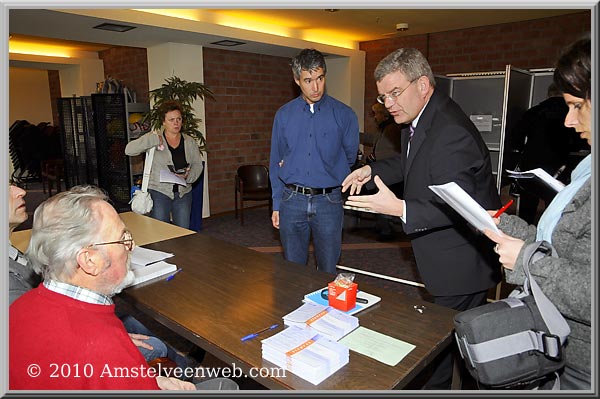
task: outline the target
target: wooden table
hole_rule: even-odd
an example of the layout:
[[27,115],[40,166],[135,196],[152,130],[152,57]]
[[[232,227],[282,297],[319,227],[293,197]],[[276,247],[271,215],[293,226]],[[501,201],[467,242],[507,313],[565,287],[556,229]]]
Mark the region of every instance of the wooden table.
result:
[[[145,247],[175,253],[175,257],[169,259],[184,270],[169,282],[160,279],[126,289],[121,295],[126,300],[173,331],[249,375],[250,368],[277,368],[261,358],[261,340],[283,329],[282,317],[300,306],[304,294],[326,286],[333,276],[284,260],[277,255],[264,254],[218,240],[200,233],[151,244]],[[414,349],[394,368],[352,351],[349,363],[322,383],[316,386],[288,372],[283,376],[272,373],[267,376],[253,378],[270,389],[327,390],[378,390],[401,389],[419,373],[438,353],[452,342],[453,318],[455,311],[394,292],[390,292],[362,283],[358,275],[359,289],[381,297],[381,302],[357,314],[360,325],[415,345]],[[281,327],[263,334],[254,340],[241,342],[241,337],[275,323],[280,323]],[[414,310],[414,305],[423,305],[427,308],[422,314]]]
[[[195,231],[190,230],[154,219],[147,216],[137,214],[133,212],[124,212],[119,215],[129,230],[131,231],[137,245],[144,245],[155,242],[196,233]],[[13,246],[23,252],[25,252],[29,244],[31,233],[31,229],[13,232],[9,237]]]

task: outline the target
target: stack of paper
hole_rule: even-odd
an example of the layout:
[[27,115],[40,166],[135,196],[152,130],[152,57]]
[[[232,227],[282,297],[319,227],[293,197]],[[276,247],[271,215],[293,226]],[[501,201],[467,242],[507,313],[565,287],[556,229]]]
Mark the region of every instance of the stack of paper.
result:
[[145,266],[174,256],[174,254],[150,249],[142,247],[136,246],[131,254],[131,263],[136,265]]
[[317,334],[312,330],[292,326],[262,341],[262,358],[316,385],[320,383],[349,362],[349,349],[345,346]]
[[332,307],[307,302],[292,312],[284,316],[283,319],[285,325],[312,329],[316,332],[332,340],[336,341],[358,327],[359,323],[358,318],[340,311]]
[[163,260],[173,256],[173,254],[149,249],[136,246],[132,252],[131,257],[131,268],[135,277],[134,280],[130,286],[132,286],[161,276],[176,271],[178,266],[166,262]]

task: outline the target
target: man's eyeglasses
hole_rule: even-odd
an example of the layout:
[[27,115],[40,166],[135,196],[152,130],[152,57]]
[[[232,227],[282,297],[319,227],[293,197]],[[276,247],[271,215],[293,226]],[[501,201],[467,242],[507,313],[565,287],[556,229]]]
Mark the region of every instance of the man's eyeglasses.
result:
[[91,244],[90,247],[97,246],[105,245],[118,244],[123,244],[128,251],[132,251],[134,247],[135,243],[131,233],[129,231],[125,231],[124,236],[125,237],[121,240],[109,242]]
[[380,95],[376,98],[379,103],[384,104],[387,98],[391,99],[395,102],[408,88],[414,82],[418,79],[418,78],[409,82],[409,84],[405,88],[401,90],[397,89],[393,90],[392,92],[388,94],[384,94]]

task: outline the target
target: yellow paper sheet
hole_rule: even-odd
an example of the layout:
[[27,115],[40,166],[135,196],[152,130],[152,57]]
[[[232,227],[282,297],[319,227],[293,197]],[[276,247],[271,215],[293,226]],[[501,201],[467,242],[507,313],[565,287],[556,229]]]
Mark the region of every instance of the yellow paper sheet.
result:
[[395,366],[411,351],[416,347],[411,344],[361,326],[338,341],[352,350],[391,366]]

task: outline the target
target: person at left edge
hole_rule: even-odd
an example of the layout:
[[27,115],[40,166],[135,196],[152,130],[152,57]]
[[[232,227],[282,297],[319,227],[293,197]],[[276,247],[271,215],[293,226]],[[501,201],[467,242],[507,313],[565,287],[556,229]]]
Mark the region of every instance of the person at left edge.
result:
[[130,254],[135,244],[125,225],[100,189],[90,186],[76,186],[45,201],[35,210],[30,244],[25,254],[35,271],[43,276],[44,283],[22,295],[11,304],[9,311],[9,386],[11,390],[155,390],[160,389],[195,390],[194,384],[169,377],[157,376],[130,338],[121,321],[115,316],[112,296],[118,293],[132,281],[134,275],[130,269]]
[[334,274],[341,252],[343,216],[343,202],[341,190],[341,183],[355,161],[359,142],[358,120],[352,109],[326,93],[326,64],[323,54],[314,49],[303,49],[291,62],[294,81],[300,88],[302,94],[281,107],[276,114],[273,122],[270,161],[270,174],[273,202],[272,225],[279,230],[285,258],[290,261],[302,264],[307,264],[310,238],[312,232],[317,269]]
[[[153,201],[153,207],[149,216],[167,223],[171,223],[171,214],[174,225],[189,229],[192,203],[192,185],[201,175],[203,168],[200,152],[194,139],[181,131],[183,121],[182,117],[181,106],[177,101],[167,101],[160,108],[159,113],[163,122],[163,133],[150,132],[128,143],[125,148],[125,154],[129,156],[138,155],[156,146],[148,186],[148,190]],[[186,170],[178,175],[186,181],[186,186],[160,181],[160,174],[161,170],[169,171],[169,165],[175,170]]]

